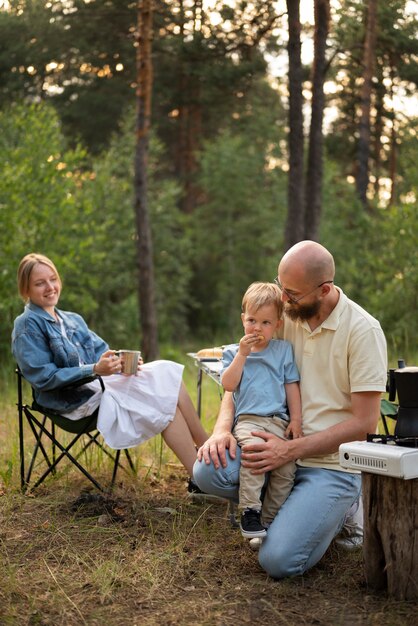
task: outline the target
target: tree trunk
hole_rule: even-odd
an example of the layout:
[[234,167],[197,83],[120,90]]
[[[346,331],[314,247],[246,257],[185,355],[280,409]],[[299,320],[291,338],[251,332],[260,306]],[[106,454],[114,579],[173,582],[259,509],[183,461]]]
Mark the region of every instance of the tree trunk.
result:
[[[192,49],[188,49],[184,31],[184,24],[187,19],[185,14],[183,0],[180,0],[179,6],[180,16],[180,33],[183,43],[183,47],[178,68],[179,76],[179,94],[180,98],[178,128],[178,149],[176,153],[176,170],[181,182],[183,191],[180,205],[183,212],[191,214],[196,206],[199,192],[196,186],[195,179],[198,168],[196,154],[201,145],[202,129],[202,109],[199,76],[200,72],[195,69],[201,61],[195,55]],[[193,22],[194,26],[193,37],[199,37],[201,33],[197,29],[197,24],[199,20],[199,29],[202,12],[202,2],[199,0],[193,4],[194,18]]]
[[[390,198],[389,205],[392,206],[396,203],[397,199],[396,181],[397,175],[397,156],[398,152],[397,129],[397,122],[394,107],[392,113],[392,123],[390,139],[389,169],[389,177],[391,185],[390,192]],[[394,96],[395,67],[392,62],[391,73],[391,83],[390,96],[393,103]]]
[[361,109],[359,125],[358,156],[357,161],[356,184],[357,193],[364,207],[368,207],[367,196],[367,192],[369,181],[370,130],[371,122],[370,118],[372,86],[372,80],[374,75],[375,57],[375,49],[377,22],[377,0],[368,0],[367,16],[366,21],[366,33],[364,46],[363,65],[363,80],[360,95],[360,101]]
[[188,79],[184,76],[180,76],[180,83],[182,86],[182,97],[184,101],[180,107],[179,116],[179,133],[178,172],[182,183],[183,193],[181,201],[181,207],[182,211],[189,214],[193,212],[196,206],[199,193],[195,180],[198,168],[196,155],[201,143],[202,129],[202,108],[200,102],[200,86],[195,77],[193,84],[188,83]]
[[315,23],[314,46],[314,58],[312,72],[312,100],[307,173],[306,180],[305,209],[305,221],[304,238],[319,241],[319,230],[322,206],[323,153],[323,133],[322,129],[325,103],[324,85],[326,66],[326,46],[329,29],[330,11],[330,0],[314,0]]
[[369,586],[378,589],[387,589],[389,595],[399,600],[418,600],[418,479],[405,480],[386,476],[381,476],[369,473],[362,473],[364,516],[364,556],[366,581]]
[[137,100],[134,199],[137,235],[137,262],[139,282],[138,290],[142,336],[142,351],[145,362],[158,357],[158,338],[154,278],[153,249],[147,198],[147,166],[151,105],[151,95],[153,78],[151,53],[152,45],[152,32],[153,0],[138,0],[138,36],[137,59]]
[[289,70],[289,164],[288,187],[288,209],[284,243],[286,250],[299,241],[303,239],[304,229],[304,190],[303,186],[304,170],[304,163],[303,104],[302,81],[301,44],[300,36],[301,30],[299,0],[287,0],[288,24],[289,33],[288,44]]
[[389,205],[392,206],[396,203],[397,199],[396,188],[397,166],[397,153],[398,149],[397,144],[396,121],[394,118],[391,131],[390,147],[389,166],[389,176],[391,185]]

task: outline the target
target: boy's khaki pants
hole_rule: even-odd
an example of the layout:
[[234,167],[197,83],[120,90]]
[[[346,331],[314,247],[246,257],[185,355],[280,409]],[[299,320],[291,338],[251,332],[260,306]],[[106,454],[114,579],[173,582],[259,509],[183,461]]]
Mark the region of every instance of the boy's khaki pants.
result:
[[[290,462],[270,472],[263,502],[261,500],[261,492],[265,482],[265,474],[255,475],[251,473],[250,469],[244,468],[241,464],[240,473],[239,498],[239,510],[241,511],[247,508],[262,510],[262,522],[268,525],[272,522],[278,510],[289,494],[293,486],[296,467],[295,462]],[[234,434],[240,446],[251,443],[264,442],[261,438],[250,435],[254,431],[262,431],[271,433],[283,439],[285,438],[285,431],[289,423],[278,416],[267,417],[254,415],[241,414],[234,428]]]

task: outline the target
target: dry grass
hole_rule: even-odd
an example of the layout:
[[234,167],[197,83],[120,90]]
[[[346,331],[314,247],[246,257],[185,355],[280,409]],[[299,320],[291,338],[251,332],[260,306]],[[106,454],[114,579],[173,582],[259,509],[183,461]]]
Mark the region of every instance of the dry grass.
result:
[[[186,473],[156,438],[137,451],[138,477],[131,478],[123,474],[112,496],[103,497],[90,489],[89,484],[73,471],[48,482],[33,495],[23,495],[19,492],[16,411],[9,399],[1,408],[3,417],[0,432],[0,547],[0,625],[90,625],[139,626],[168,625],[230,626],[240,624],[343,626],[402,626],[416,623],[416,606],[407,602],[396,602],[367,590],[364,581],[361,552],[347,553],[333,545],[319,564],[305,576],[281,581],[270,580],[259,566],[255,555],[228,521],[226,503],[193,503],[186,497]],[[218,404],[217,390],[206,383],[204,412],[214,418]],[[93,455],[89,463],[97,469],[99,480],[108,480],[110,470],[101,458]]]
[[304,577],[275,582],[265,575],[258,565],[256,556],[226,519],[226,504],[191,503],[185,495],[185,476],[180,468],[170,467],[157,479],[149,476],[145,482],[120,484],[111,498],[93,497],[92,501],[80,497],[83,484],[73,480],[71,486],[55,480],[32,497],[6,492],[0,499],[1,522],[0,549],[3,580],[0,586],[0,623],[21,625],[34,624],[46,625],[98,624],[127,625],[233,625],[240,623],[336,626],[366,625],[394,626],[414,623],[416,609],[411,603],[390,601],[384,597],[367,592],[362,574],[361,553],[347,553],[332,546],[320,564]]

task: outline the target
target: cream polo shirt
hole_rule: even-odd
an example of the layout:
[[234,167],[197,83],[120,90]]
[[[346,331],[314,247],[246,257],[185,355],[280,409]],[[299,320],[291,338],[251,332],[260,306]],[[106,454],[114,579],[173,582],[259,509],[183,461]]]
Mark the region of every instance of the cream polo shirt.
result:
[[[292,343],[301,379],[300,384],[302,403],[304,436],[307,436],[324,430],[351,417],[351,392],[374,391],[384,392],[386,388],[387,372],[387,360],[386,341],[379,322],[358,305],[346,297],[341,289],[337,288],[340,294],[338,303],[327,319],[312,332],[307,322],[293,322],[286,317],[282,333],[284,338]],[[298,460],[298,464],[307,467],[320,467],[344,471],[340,464],[337,453]]]

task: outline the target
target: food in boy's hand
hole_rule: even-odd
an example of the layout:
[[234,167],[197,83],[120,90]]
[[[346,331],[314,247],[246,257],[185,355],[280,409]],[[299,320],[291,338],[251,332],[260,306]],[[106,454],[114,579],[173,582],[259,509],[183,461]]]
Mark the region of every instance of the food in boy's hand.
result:
[[199,358],[216,358],[221,359],[222,357],[222,348],[220,347],[215,347],[211,348],[207,348],[199,350],[195,355]]
[[264,341],[265,339],[265,338],[262,334],[258,334],[257,339],[260,343],[260,341]]

